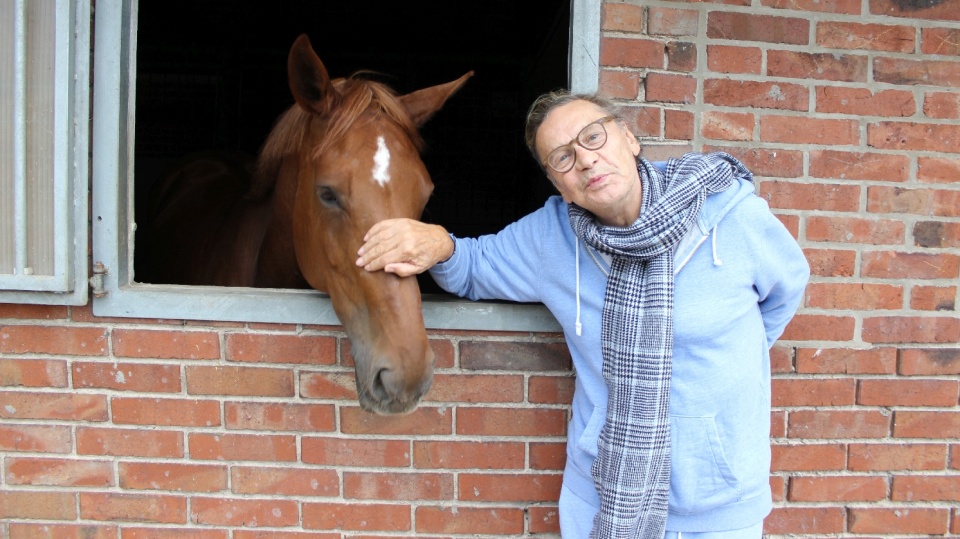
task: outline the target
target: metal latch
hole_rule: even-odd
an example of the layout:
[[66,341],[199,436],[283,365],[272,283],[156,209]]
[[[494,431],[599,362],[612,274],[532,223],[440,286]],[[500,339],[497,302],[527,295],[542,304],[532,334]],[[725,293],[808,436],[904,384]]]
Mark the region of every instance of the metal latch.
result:
[[93,269],[93,273],[89,280],[89,283],[94,297],[103,297],[107,292],[104,288],[104,275],[106,275],[108,270],[104,264],[98,261],[94,263]]

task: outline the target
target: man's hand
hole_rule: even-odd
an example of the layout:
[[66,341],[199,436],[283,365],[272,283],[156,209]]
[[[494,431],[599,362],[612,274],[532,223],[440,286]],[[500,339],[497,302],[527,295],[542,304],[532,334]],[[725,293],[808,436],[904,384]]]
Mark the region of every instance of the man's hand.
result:
[[376,271],[381,270],[404,277],[422,273],[437,263],[446,260],[453,254],[454,244],[448,233],[443,227],[409,219],[392,219],[379,222],[368,231],[364,238],[364,245],[359,249],[356,264],[368,271]]

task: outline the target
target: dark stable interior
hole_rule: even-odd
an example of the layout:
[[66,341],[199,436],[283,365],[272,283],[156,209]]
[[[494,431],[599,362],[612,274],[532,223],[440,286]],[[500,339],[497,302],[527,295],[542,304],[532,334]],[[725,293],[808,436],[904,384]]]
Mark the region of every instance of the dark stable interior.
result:
[[[151,183],[172,159],[197,151],[212,149],[256,153],[278,115],[292,104],[286,73],[286,57],[296,36],[306,32],[332,78],[347,76],[358,71],[370,71],[401,94],[456,79],[472,69],[476,75],[420,130],[426,143],[423,159],[436,187],[422,220],[439,224],[461,237],[492,233],[538,207],[554,191],[527,151],[522,138],[526,110],[538,94],[567,86],[570,0],[486,0],[478,2],[367,0],[343,2],[324,0],[285,0],[279,3],[248,0],[169,0],[165,2],[140,2],[138,12],[135,157],[135,189],[138,207]],[[425,293],[437,291],[430,278],[420,279]]]

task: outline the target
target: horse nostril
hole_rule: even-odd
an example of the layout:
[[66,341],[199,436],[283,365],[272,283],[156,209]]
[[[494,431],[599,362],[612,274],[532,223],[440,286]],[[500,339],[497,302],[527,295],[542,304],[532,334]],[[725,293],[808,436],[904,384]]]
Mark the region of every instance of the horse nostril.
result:
[[371,385],[371,391],[378,401],[383,401],[389,399],[389,392],[385,384],[384,377],[389,370],[384,368],[379,370],[374,376]]

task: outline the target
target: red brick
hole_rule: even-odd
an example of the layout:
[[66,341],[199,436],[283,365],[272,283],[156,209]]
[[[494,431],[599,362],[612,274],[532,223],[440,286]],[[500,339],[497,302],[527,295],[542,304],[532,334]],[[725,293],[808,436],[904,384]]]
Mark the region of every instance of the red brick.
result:
[[824,249],[808,249],[803,249],[805,257],[810,265],[812,275],[818,276],[835,277],[849,277],[853,275],[856,262],[857,254],[855,251],[846,250]]
[[886,411],[864,410],[799,410],[790,412],[788,418],[788,437],[796,439],[839,439],[862,438],[884,438],[890,435],[891,414]]
[[566,444],[561,442],[532,442],[529,444],[530,460],[530,468],[536,470],[550,470],[563,471],[566,461]]
[[410,505],[383,504],[362,504],[355,502],[347,503],[302,503],[302,510],[303,528],[310,529],[348,531],[410,531],[412,526],[411,513]]
[[786,438],[787,411],[781,410],[775,410],[777,409],[771,411],[771,428],[770,437],[776,439]]
[[855,321],[852,317],[803,314],[796,314],[783,332],[780,340],[808,340],[831,341],[848,341],[852,339],[855,325]]
[[810,175],[819,178],[831,178],[851,180],[870,180],[890,182],[906,182],[910,177],[910,162],[908,157],[899,155],[829,150],[810,151]]
[[891,316],[887,317],[872,317],[863,319],[862,338],[865,342],[874,343],[955,343],[960,341],[960,319],[943,317]]
[[72,452],[72,444],[71,427],[65,426],[50,426],[15,424],[0,425],[0,451],[19,452],[33,452],[66,454]]
[[787,178],[797,178],[803,176],[803,153],[789,150],[774,150],[755,148],[747,148],[723,147],[715,146],[704,146],[704,151],[723,151],[738,159],[756,176]]
[[755,118],[753,114],[747,113],[721,112],[708,111],[702,114],[701,135],[705,138],[710,139],[740,141],[748,141],[753,140]]
[[960,182],[960,159],[953,159],[938,157],[918,157],[918,163],[917,180],[923,183],[949,183]]
[[[122,539],[228,539],[229,530],[175,528],[167,527],[163,528],[143,527],[137,527],[123,526]],[[236,531],[233,537],[236,539],[240,539],[243,532]],[[281,539],[275,536],[271,539]]]
[[904,507],[900,508],[886,507],[869,507],[865,508],[849,508],[849,532],[857,534],[920,534],[941,535],[946,533],[949,514],[949,509],[931,509],[919,507]]
[[601,6],[601,29],[608,31],[616,31],[638,33],[642,30],[644,9],[641,5],[617,4],[603,3]]
[[18,325],[16,326],[0,326],[0,353],[9,354],[41,354],[79,356],[107,356],[108,344],[108,330],[96,327],[46,326]]
[[775,535],[811,534],[826,537],[836,537],[844,532],[845,524],[845,512],[843,507],[787,507],[775,507],[771,513],[764,519],[764,530],[766,534]]
[[340,495],[339,476],[336,470],[330,469],[302,468],[285,468],[232,466],[231,471],[231,489],[234,493],[241,494],[276,495],[302,497],[328,497]]
[[938,86],[949,88],[960,86],[960,66],[954,61],[915,60],[907,59],[878,57],[874,59],[873,75],[876,82],[913,85]]
[[0,492],[0,519],[16,519],[73,520],[77,519],[76,506],[76,494],[68,492],[49,492],[33,490],[27,491],[15,491],[3,488]]
[[[343,498],[353,499],[406,501],[429,500],[449,500],[453,498],[454,490],[454,473],[406,473],[384,472],[343,472]],[[460,475],[462,481],[463,474]]]
[[781,44],[804,45],[809,43],[809,30],[810,20],[803,18],[783,17],[767,15],[757,15],[746,13],[712,11],[708,13],[707,30],[707,37],[714,39],[722,39],[740,41],[756,41]]
[[902,286],[864,283],[809,283],[806,290],[807,299],[805,307],[840,310],[886,310],[899,309],[903,307],[903,290]]
[[50,393],[0,392],[0,418],[15,419],[44,419],[86,421],[104,421],[108,420],[106,398],[100,395]]
[[817,12],[842,14],[857,15],[861,13],[861,4],[860,0],[837,0],[826,2],[819,0],[761,0],[761,5],[768,7],[781,9],[810,11]]
[[601,38],[600,49],[600,65],[611,67],[656,68],[663,68],[665,64],[665,46],[662,42],[644,39],[613,37]]
[[559,498],[562,479],[562,474],[488,474],[460,473],[458,480],[459,487],[458,500],[472,502],[556,502]]
[[664,138],[678,140],[689,141],[694,138],[694,114],[690,111],[667,109],[664,112]]
[[957,310],[956,300],[958,288],[955,286],[947,286],[943,287],[933,286],[915,286],[910,289],[910,308],[914,310],[923,311],[935,311],[939,310],[948,311],[953,311]]
[[124,363],[76,362],[72,366],[73,378],[73,387],[78,388],[87,388],[108,389],[120,391],[153,392],[175,393],[181,391],[181,382],[179,366],[167,365]]
[[808,216],[806,222],[805,238],[809,241],[816,241],[840,243],[858,243],[876,245],[903,245],[905,238],[905,224],[899,220],[871,219],[851,217],[817,216]]
[[849,450],[848,465],[849,470],[862,472],[907,470],[912,471],[935,470],[944,470],[946,455],[946,446],[942,444],[922,444],[898,443],[856,444],[850,444]]
[[867,251],[862,254],[861,276],[888,279],[956,279],[960,273],[960,256],[941,254],[934,254],[888,251]]
[[478,507],[439,507],[421,506],[416,509],[416,531],[420,533],[434,533],[472,535],[472,534],[507,535],[518,536],[522,534],[524,526],[524,517],[523,510],[518,508]]
[[819,21],[816,28],[816,43],[820,46],[832,49],[847,49],[859,51],[877,51],[907,53],[913,53],[916,48],[916,30],[911,26],[845,22],[833,21]]
[[6,458],[5,483],[13,485],[32,485],[78,487],[113,487],[116,483],[114,477],[112,465],[106,461],[77,460],[46,458]]
[[459,403],[512,402],[522,402],[524,398],[524,380],[522,375],[467,375],[459,374],[451,375],[439,374],[434,376],[434,381],[426,400],[441,403],[455,402]]
[[895,501],[924,502],[925,501],[960,502],[960,476],[925,476],[894,476],[893,481],[892,495],[891,499]]
[[639,93],[640,81],[639,74],[635,71],[617,71],[606,69],[601,69],[600,73],[599,88],[600,93],[608,97],[615,99],[625,99],[632,100],[636,99]]
[[666,47],[667,61],[667,70],[675,72],[691,73],[696,70],[698,63],[698,54],[696,44],[688,42],[678,41],[668,42]]
[[795,502],[876,502],[887,499],[887,482],[885,478],[876,476],[802,476],[790,478],[788,496],[790,501]]
[[331,365],[336,363],[336,338],[330,336],[308,335],[288,335],[266,334],[233,333],[226,336],[226,358],[231,361],[267,363]]
[[[664,111],[661,107],[653,106],[634,106],[626,105],[621,108],[621,113],[630,131],[639,137],[661,137],[661,126],[663,122]],[[486,344],[501,346],[499,343],[490,342]],[[560,359],[559,355],[556,359]]]
[[894,417],[893,430],[893,435],[898,438],[928,438],[932,439],[951,438],[960,438],[960,412],[934,411],[911,411],[897,410]]
[[114,350],[114,354],[119,357],[153,358],[166,359],[220,359],[219,335],[215,332],[201,331],[141,330],[114,329],[112,336]]
[[40,524],[9,523],[9,539],[116,539],[118,532],[117,526],[102,525]]
[[786,478],[781,476],[771,475],[770,478],[770,486],[773,503],[778,504],[786,500],[785,490],[786,492]]
[[425,469],[523,469],[525,465],[525,457],[524,444],[516,442],[476,441],[413,441],[413,463],[416,468]]
[[868,189],[868,211],[879,213],[883,212],[904,213],[950,217],[960,217],[960,191],[956,192],[946,190],[928,189],[906,189],[897,187],[873,186]]
[[303,404],[252,402],[229,402],[224,404],[226,427],[230,429],[284,431],[297,431],[313,433],[335,430],[335,409],[333,405],[325,404]]
[[529,378],[528,395],[530,403],[546,404],[571,404],[575,386],[575,379],[569,376],[532,376]]
[[0,362],[0,386],[49,387],[56,387],[60,388],[67,387],[67,370],[66,361],[60,360],[28,359],[10,359],[2,358]]
[[461,341],[460,346],[460,367],[469,370],[545,371],[569,371],[571,367],[570,353],[564,342],[517,342],[495,341]]
[[128,490],[158,490],[188,492],[215,492],[225,490],[227,486],[227,465],[210,465],[167,463],[121,462],[119,468],[121,488]]
[[332,372],[300,373],[299,392],[302,397],[309,398],[339,400],[356,400],[358,395],[356,388],[355,376],[352,372]]
[[147,457],[182,458],[184,453],[183,433],[176,431],[121,429],[108,428],[79,427],[77,431],[77,454]]
[[778,345],[774,345],[770,350],[770,354],[771,372],[775,374],[787,374],[796,372],[794,365],[794,349],[790,347]]
[[923,109],[923,114],[930,118],[943,119],[960,119],[960,94],[948,92],[928,92],[924,94]]
[[677,9],[657,7],[649,7],[648,32],[651,35],[684,36],[694,36],[698,34],[699,20],[699,11],[691,9]]
[[124,493],[94,493],[80,492],[80,515],[83,519],[103,521],[147,522],[173,524],[185,524],[187,516],[186,497],[161,495],[153,493],[147,495]]
[[824,80],[848,82],[866,82],[867,60],[865,56],[840,54],[836,53],[811,53],[796,51],[770,50],[767,54],[767,75],[772,77],[795,78],[807,80]]
[[295,393],[292,370],[283,368],[234,367],[230,366],[187,366],[185,369],[187,393],[193,395],[220,395],[270,397],[293,397]]
[[311,437],[303,437],[302,442],[302,462],[327,466],[395,467],[408,467],[411,463],[410,441],[404,440],[367,439]]
[[251,461],[297,461],[297,441],[295,435],[263,435],[194,433],[189,435],[190,456],[194,459],[202,460]]
[[462,435],[521,436],[562,436],[566,434],[566,411],[561,409],[529,409],[507,408],[468,408],[460,407],[458,411],[457,434]]
[[942,3],[926,3],[917,5],[900,3],[895,0],[869,0],[869,13],[897,17],[916,19],[960,21],[960,12],[956,8],[956,0],[948,0]]
[[836,471],[845,469],[846,453],[846,447],[842,444],[813,444],[790,445],[772,444],[772,471]]
[[844,348],[799,348],[797,352],[797,373],[832,374],[892,374],[896,372],[897,350],[893,348],[852,349]]
[[798,378],[779,378],[772,380],[771,392],[772,396],[772,405],[776,407],[824,406],[845,406],[854,404],[856,382],[853,378],[833,379],[820,379]]
[[110,400],[114,424],[127,424],[173,426],[213,427],[221,425],[219,402],[208,400],[174,399],[119,398],[115,398]]
[[960,381],[956,380],[930,379],[923,380],[917,379],[867,379],[859,381],[857,404],[865,406],[904,407],[949,407],[956,406],[960,400]]
[[760,195],[766,198],[772,208],[807,210],[838,211],[853,212],[858,210],[861,190],[859,186],[855,185],[825,184],[801,184],[789,182],[773,181],[765,181],[760,184]]
[[762,50],[755,47],[743,47],[727,45],[707,45],[707,66],[710,71],[732,74],[760,74],[762,63]]
[[532,506],[527,509],[529,516],[529,533],[534,534],[552,534],[559,536],[560,531],[559,520],[559,509],[555,506]]
[[748,81],[741,81],[725,79],[705,79],[703,85],[703,99],[705,104],[730,107],[771,109],[801,111],[809,111],[809,92],[807,88],[797,84],[782,82]]
[[446,407],[433,407],[421,406],[407,414],[399,416],[382,416],[363,411],[358,407],[340,407],[340,431],[345,434],[427,435],[436,435],[451,434],[453,429],[452,418],[453,409]]
[[932,27],[930,28],[922,28],[921,53],[926,54],[945,56],[960,56],[960,29],[956,28]]
[[867,89],[859,88],[827,87],[816,87],[816,112],[869,116],[880,116],[897,117],[912,116],[916,111],[916,103],[911,92],[895,90],[881,91],[874,93]]
[[900,353],[898,373],[907,376],[916,375],[920,376],[955,375],[960,374],[960,348],[951,348],[903,349]]
[[794,144],[843,145],[853,145],[859,142],[859,122],[855,120],[837,119],[829,119],[809,117],[783,116],[763,115],[760,119],[760,141]]
[[4,303],[0,303],[0,319],[14,318],[21,319],[30,319],[49,320],[60,319],[64,320],[68,319],[69,312],[67,307],[61,306],[53,306],[26,304]]
[[[960,125],[885,121],[868,124],[867,129],[867,142],[870,147],[882,149],[908,151],[932,151],[948,153],[960,153]],[[960,86],[960,75],[956,84]]]
[[198,498],[191,498],[190,516],[192,522],[203,525],[257,527],[282,527],[295,525],[301,522],[297,502],[292,500],[262,499],[238,499]]
[[939,221],[921,221],[914,224],[913,232],[915,245],[920,247],[935,248],[960,248],[960,223],[947,223]]
[[648,73],[645,79],[645,101],[650,102],[679,103],[692,103],[696,101],[696,90],[697,82],[692,76],[658,73]]

